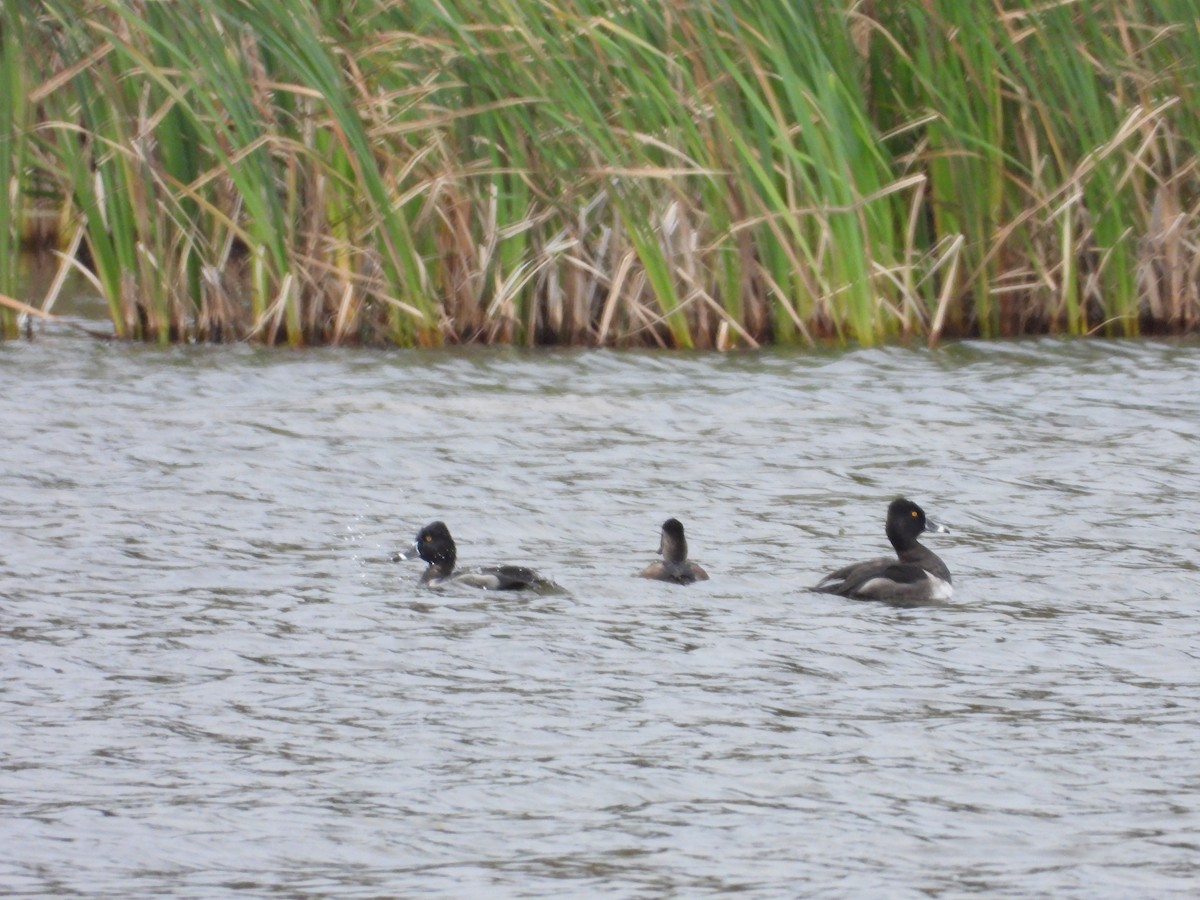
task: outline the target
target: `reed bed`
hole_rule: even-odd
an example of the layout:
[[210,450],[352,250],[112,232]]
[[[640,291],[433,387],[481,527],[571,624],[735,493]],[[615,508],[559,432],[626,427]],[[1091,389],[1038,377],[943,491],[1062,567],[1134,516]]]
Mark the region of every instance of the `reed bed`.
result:
[[[488,4],[450,0],[192,0],[22,0],[0,11],[0,288],[3,331],[16,327],[16,258],[23,245],[50,242],[67,266],[84,271],[107,302],[116,335],[133,339],[430,345],[448,342],[698,347],[984,335],[1190,332],[1200,323],[1197,151],[1200,147],[1200,33],[1193,0],[836,2],[681,0],[501,0]],[[51,311],[55,294],[26,300]]]

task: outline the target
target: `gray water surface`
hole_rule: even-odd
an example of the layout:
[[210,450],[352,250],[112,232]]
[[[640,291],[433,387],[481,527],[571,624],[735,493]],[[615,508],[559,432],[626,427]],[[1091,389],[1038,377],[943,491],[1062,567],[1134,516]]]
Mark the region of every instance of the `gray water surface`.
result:
[[[755,897],[1162,896],[1194,893],[1200,874],[1200,702],[1197,553],[1200,506],[1200,347],[1147,342],[1026,342],[803,354],[708,355],[480,350],[405,352],[129,347],[52,330],[36,340],[0,344],[4,460],[0,482],[0,894],[37,896],[695,896],[735,890]],[[888,500],[903,493],[953,530],[927,539],[954,572],[956,595],[947,605],[901,609],[808,592],[828,569],[888,551],[882,521]],[[463,563],[533,564],[566,592],[534,597],[419,588],[419,564],[390,562],[390,555],[436,517],[451,526]],[[678,516],[712,581],[684,588],[640,580],[665,517]]]

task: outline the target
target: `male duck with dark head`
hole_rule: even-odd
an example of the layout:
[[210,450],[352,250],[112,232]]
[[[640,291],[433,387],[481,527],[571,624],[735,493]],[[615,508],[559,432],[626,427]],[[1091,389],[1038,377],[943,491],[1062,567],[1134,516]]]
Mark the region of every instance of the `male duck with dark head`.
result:
[[670,518],[662,524],[659,552],[663,555],[663,560],[654,562],[640,573],[640,577],[680,584],[688,584],[698,581],[708,580],[709,576],[701,566],[687,558],[688,549],[683,526],[676,518]]
[[920,506],[908,499],[895,499],[889,506],[886,523],[886,533],[897,554],[896,558],[879,558],[846,566],[827,576],[816,586],[815,590],[851,598],[915,604],[949,600],[953,592],[950,571],[938,556],[918,542],[917,537],[925,531],[946,533],[949,529],[927,518]]
[[512,590],[535,589],[549,584],[530,568],[508,565],[456,570],[456,545],[446,525],[440,521],[436,521],[419,530],[414,544],[394,556],[395,561],[419,558],[428,564],[420,579],[422,584],[432,587],[458,585],[491,590]]

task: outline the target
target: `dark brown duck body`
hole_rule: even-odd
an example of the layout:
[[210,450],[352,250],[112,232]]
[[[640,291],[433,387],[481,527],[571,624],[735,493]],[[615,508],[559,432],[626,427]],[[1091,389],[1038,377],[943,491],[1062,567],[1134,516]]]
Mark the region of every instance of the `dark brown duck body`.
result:
[[680,584],[688,584],[709,579],[707,572],[698,564],[687,558],[688,549],[683,526],[677,519],[670,518],[662,526],[659,551],[664,558],[651,564],[640,573],[640,577]]

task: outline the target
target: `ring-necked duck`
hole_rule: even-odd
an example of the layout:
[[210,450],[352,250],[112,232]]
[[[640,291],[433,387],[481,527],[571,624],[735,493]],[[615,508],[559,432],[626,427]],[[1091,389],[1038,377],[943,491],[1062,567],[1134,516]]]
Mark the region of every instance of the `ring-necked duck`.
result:
[[428,564],[420,579],[422,584],[433,587],[455,584],[490,590],[511,590],[534,589],[550,585],[530,568],[507,565],[456,570],[456,545],[446,525],[439,520],[420,529],[412,546],[397,553],[393,560],[406,560],[419,557]]
[[918,504],[905,499],[896,499],[889,505],[886,524],[886,533],[897,554],[897,558],[879,558],[846,566],[827,576],[816,586],[815,590],[857,599],[918,603],[948,600],[952,594],[951,574],[940,558],[917,541],[917,536],[926,531],[946,533],[948,529],[928,518]]
[[689,584],[696,581],[708,580],[709,576],[701,566],[687,559],[688,550],[683,525],[676,519],[672,518],[665,521],[662,526],[659,551],[664,558],[650,565],[640,573],[640,577],[680,584]]

